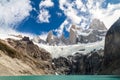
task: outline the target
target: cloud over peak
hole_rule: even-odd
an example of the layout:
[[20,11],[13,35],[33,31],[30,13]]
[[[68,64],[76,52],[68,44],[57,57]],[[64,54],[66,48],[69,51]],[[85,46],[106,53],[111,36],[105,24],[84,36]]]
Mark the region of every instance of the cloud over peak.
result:
[[[91,21],[95,18],[99,19],[104,22],[104,23],[107,28],[111,28],[110,27],[120,16],[120,3],[115,4],[107,3],[106,4],[106,0],[84,0],[86,1],[80,0],[59,0],[59,7],[63,12],[66,16],[67,17],[65,21],[61,24],[60,28],[57,30],[55,31],[58,31],[58,34],[62,34],[63,32],[64,27],[68,32],[69,30],[70,25],[74,24],[80,27],[84,28],[88,28]],[[106,6],[105,8],[102,6]],[[69,26],[66,26],[67,25]]]
[[[119,2],[115,4],[113,3],[107,2],[107,0],[55,0],[39,0],[41,1],[33,0],[35,1],[29,0],[0,0],[0,32],[5,32],[3,31],[8,30],[8,32],[12,32],[15,27],[25,19],[29,16],[35,14],[35,17],[37,17],[37,20],[35,20],[39,23],[30,23],[30,26],[32,26],[31,24],[36,25],[34,26],[44,25],[45,23],[49,23],[45,26],[49,26],[49,28],[49,29],[41,29],[40,30],[41,33],[45,31],[46,33],[50,29],[58,33],[59,36],[63,34],[63,33],[67,31],[69,32],[70,26],[73,24],[84,29],[88,28],[89,26],[89,25],[94,18],[100,19],[100,21],[103,21],[106,27],[109,28],[120,16],[120,0]],[[31,21],[31,18],[29,18],[27,23],[29,26],[28,22]],[[24,27],[27,27],[26,29],[28,29],[28,27],[25,23],[25,25]],[[33,27],[30,27],[30,29],[27,31],[30,32],[29,30],[31,29],[31,31]],[[33,2],[35,6],[34,6],[30,3]],[[30,12],[33,10],[35,10],[35,12]],[[38,34],[37,29],[36,32],[33,32]],[[54,24],[55,22],[55,25],[51,25],[52,24]],[[35,3],[38,2],[38,4]],[[21,30],[25,31],[22,29],[21,29]],[[114,0],[110,0],[112,1]],[[51,26],[50,28],[50,24]],[[35,31],[34,29],[33,31]],[[54,20],[51,20],[52,19]],[[23,28],[23,25],[22,27]]]

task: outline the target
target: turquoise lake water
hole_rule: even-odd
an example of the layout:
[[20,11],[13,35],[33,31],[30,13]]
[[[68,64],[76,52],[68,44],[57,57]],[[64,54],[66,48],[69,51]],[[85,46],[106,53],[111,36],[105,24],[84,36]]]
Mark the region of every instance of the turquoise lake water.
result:
[[94,76],[96,75],[92,76],[88,75],[83,75],[77,76],[79,75],[72,75],[74,76],[71,75],[69,76],[2,76],[1,75],[0,80],[120,80],[120,76],[112,76],[108,75],[110,76],[106,75],[100,75]]

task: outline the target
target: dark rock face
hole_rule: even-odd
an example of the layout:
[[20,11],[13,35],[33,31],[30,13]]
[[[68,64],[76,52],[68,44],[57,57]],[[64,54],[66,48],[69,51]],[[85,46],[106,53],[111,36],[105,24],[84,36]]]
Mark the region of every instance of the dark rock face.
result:
[[104,58],[105,56],[104,64],[104,68],[103,72],[106,74],[120,74],[120,17],[111,27],[108,31],[106,36],[105,43],[105,47]]
[[99,50],[97,51],[93,51],[90,53],[86,55],[80,54],[82,53],[77,53],[73,55],[69,55],[67,58],[63,57],[60,57],[56,59],[53,59],[53,62],[55,66],[55,71],[59,74],[76,74],[74,75],[78,74],[76,75],[83,74],[99,74],[99,72],[100,72],[102,68],[103,56],[100,54],[103,54],[103,50]]
[[70,61],[66,58],[64,57],[61,57],[53,59],[54,66],[55,68],[55,72],[57,72],[59,74],[68,74],[69,72]]

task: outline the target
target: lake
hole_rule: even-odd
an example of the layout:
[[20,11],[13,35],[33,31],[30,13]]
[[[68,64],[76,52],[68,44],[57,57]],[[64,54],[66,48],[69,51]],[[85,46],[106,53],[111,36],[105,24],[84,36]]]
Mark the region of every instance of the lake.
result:
[[120,80],[120,76],[104,75],[79,75],[81,76],[77,75],[72,75],[66,76],[62,75],[64,76],[58,75],[54,76],[50,75],[52,76],[44,75],[46,76],[2,76],[1,75],[0,80]]

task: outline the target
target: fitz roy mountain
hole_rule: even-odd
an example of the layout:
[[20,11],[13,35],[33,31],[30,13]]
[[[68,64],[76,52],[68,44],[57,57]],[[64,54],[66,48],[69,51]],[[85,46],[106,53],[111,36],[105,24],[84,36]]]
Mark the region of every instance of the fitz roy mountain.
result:
[[20,35],[6,34],[0,34],[0,75],[43,75],[48,74],[61,75],[66,74],[64,75],[69,75],[73,74],[78,75],[84,74],[85,76],[86,74],[93,75],[102,74],[120,75],[120,49],[119,51],[120,45],[119,47],[120,39],[120,32],[119,34],[120,28],[120,17],[111,27],[108,31],[104,24],[104,23],[97,19],[92,20],[92,21],[89,28],[87,29],[83,29],[73,24],[70,28],[69,33],[69,37],[65,38],[64,34],[60,36],[59,37],[53,34],[53,31],[49,31],[46,40],[41,39],[38,35],[32,38],[30,38],[27,36]]
[[104,24],[104,23],[97,19],[93,19],[90,25],[90,28],[88,29],[83,30],[82,28],[77,27],[74,25],[71,26],[69,33],[69,37],[67,38],[64,37],[64,34],[63,34],[59,37],[55,36],[53,33],[53,31],[49,31],[47,36],[46,40],[39,39],[41,38],[38,36],[34,38],[33,39],[34,42],[47,44],[52,45],[69,45],[81,43],[91,43],[103,40],[104,37],[106,33],[107,29]]

